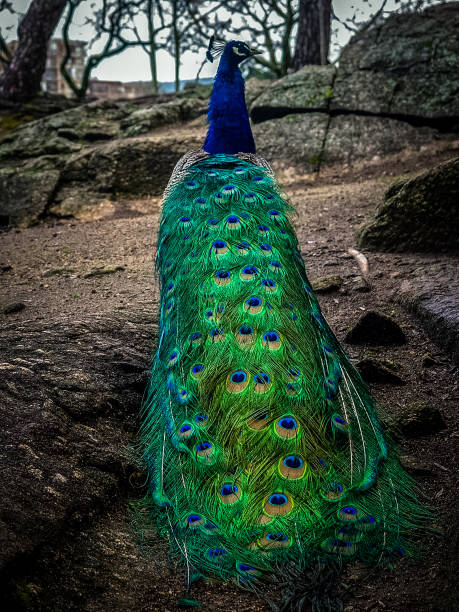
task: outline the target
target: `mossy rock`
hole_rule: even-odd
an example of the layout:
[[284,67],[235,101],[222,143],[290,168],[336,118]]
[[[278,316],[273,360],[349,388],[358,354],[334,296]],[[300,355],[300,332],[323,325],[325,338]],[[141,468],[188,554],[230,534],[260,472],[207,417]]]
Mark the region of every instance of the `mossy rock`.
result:
[[397,181],[387,192],[384,200],[377,210],[374,219],[360,230],[358,238],[360,247],[376,250],[400,252],[407,251],[453,251],[459,249],[459,157],[440,165],[433,169],[404,182]]
[[263,108],[278,109],[308,109],[312,111],[327,111],[329,101],[333,94],[333,83],[336,71],[335,66],[307,66],[274,82],[268,82],[261,87],[259,95],[251,101],[250,108],[254,120],[262,120]]
[[208,84],[191,82],[185,83],[185,85],[183,90],[177,94],[178,99],[182,98],[189,99],[196,98],[202,100],[208,100],[212,91],[213,83]]
[[457,131],[459,114],[458,79],[457,65],[459,60],[459,2],[438,3],[422,11],[395,13],[356,34],[344,49],[340,57],[337,77],[334,83],[332,108],[364,111],[374,113],[389,113],[395,116],[406,115],[438,120],[447,131]]

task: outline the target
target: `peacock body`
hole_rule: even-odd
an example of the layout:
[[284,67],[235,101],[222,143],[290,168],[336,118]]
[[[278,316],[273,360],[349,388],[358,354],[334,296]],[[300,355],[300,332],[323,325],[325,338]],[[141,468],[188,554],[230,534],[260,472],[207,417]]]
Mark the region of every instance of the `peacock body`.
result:
[[[276,571],[291,560],[300,568],[311,566],[319,559],[354,558],[381,563],[413,552],[411,531],[422,515],[410,478],[400,467],[393,447],[384,437],[369,392],[325,320],[308,279],[289,216],[292,210],[278,186],[267,162],[255,156],[246,107],[238,125],[233,112],[225,124],[225,108],[241,105],[244,94],[238,63],[252,53],[246,45],[232,41],[225,46],[210,105],[211,124],[203,151],[188,155],[179,162],[165,194],[158,240],[157,265],[161,287],[159,339],[143,414],[142,446],[149,477],[148,501],[161,533],[170,540],[172,549],[186,562],[189,576],[215,574],[245,582]],[[230,78],[219,82],[219,75],[231,66],[241,90],[236,93]],[[236,129],[236,151],[229,136]]]

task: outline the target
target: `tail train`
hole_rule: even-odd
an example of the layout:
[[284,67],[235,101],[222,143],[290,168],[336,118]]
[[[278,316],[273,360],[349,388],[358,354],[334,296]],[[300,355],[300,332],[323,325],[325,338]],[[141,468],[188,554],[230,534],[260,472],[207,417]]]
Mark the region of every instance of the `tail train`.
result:
[[325,321],[310,285],[289,218],[292,208],[282,195],[268,166],[224,154],[215,154],[193,163],[170,189],[163,205],[157,260],[161,286],[160,334],[144,414],[142,437],[150,481],[149,500],[162,508],[157,514],[160,533],[170,536],[172,549],[184,558],[191,574],[216,574],[245,583],[292,561],[306,568],[325,558],[358,558],[367,562],[383,563],[413,552],[410,532],[424,512],[414,498],[412,480],[401,468],[391,444],[385,441],[368,390]]

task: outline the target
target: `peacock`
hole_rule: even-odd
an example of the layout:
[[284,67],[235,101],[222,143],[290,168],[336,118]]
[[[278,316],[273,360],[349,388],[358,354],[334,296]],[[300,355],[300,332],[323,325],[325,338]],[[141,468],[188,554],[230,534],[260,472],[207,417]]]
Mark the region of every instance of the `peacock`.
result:
[[354,559],[382,565],[416,553],[416,529],[426,514],[414,484],[398,463],[396,448],[383,432],[370,393],[325,320],[307,276],[295,233],[289,220],[293,209],[277,183],[269,163],[257,156],[244,95],[244,80],[238,65],[258,52],[241,41],[217,42],[212,38],[206,55],[210,61],[221,56],[209,104],[209,126],[203,149],[186,154],[177,164],[164,194],[156,262],[161,287],[158,343],[143,409],[140,434],[143,461],[148,475],[147,509],[160,534],[169,540],[173,554],[184,560],[188,584],[198,577],[216,575],[248,586],[293,567],[301,572],[321,564],[326,566]]

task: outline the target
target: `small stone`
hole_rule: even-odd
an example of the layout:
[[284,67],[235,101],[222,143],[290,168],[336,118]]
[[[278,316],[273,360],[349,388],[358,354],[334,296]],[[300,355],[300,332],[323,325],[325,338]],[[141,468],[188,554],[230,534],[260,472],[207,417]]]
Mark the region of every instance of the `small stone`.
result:
[[369,311],[363,315],[356,325],[346,334],[345,341],[350,344],[361,345],[401,345],[406,343],[406,336],[397,323],[390,318],[374,311]]
[[11,303],[4,307],[3,310],[3,314],[8,315],[6,314],[11,314],[19,312],[25,309],[25,304],[22,302],[14,302],[16,303]]
[[368,282],[365,278],[361,276],[358,276],[353,279],[353,283],[352,288],[354,291],[361,292],[370,292],[371,288]]
[[377,360],[369,358],[365,358],[357,363],[357,367],[364,381],[371,383],[377,383],[397,385],[403,385],[407,383],[402,378],[392,371],[393,368],[390,368],[387,363]]
[[42,275],[43,278],[49,277],[57,275],[66,275],[71,274],[75,271],[71,268],[67,268],[63,267],[65,268],[58,268],[46,270]]
[[440,364],[439,363],[439,362],[432,357],[429,353],[427,353],[423,356],[422,361],[422,367],[426,368],[429,367]]
[[88,278],[110,274],[116,273],[118,271],[122,271],[125,269],[124,266],[104,266],[106,267],[99,268],[95,268],[89,272],[83,275],[83,278]]
[[420,401],[408,404],[398,409],[396,414],[389,419],[398,431],[399,431],[407,438],[414,438],[426,435],[432,435],[446,428],[445,422],[439,410],[427,402]]
[[342,286],[343,282],[343,278],[337,275],[329,275],[331,276],[320,277],[313,281],[311,284],[314,291],[319,294],[324,294],[336,291]]
[[3,273],[7,272],[12,270],[12,266],[10,265],[1,265],[0,267],[0,271]]
[[433,475],[436,471],[431,464],[418,460],[417,458],[410,455],[404,455],[400,457],[400,461],[401,465],[406,471],[412,475],[417,476],[417,475],[422,476]]

